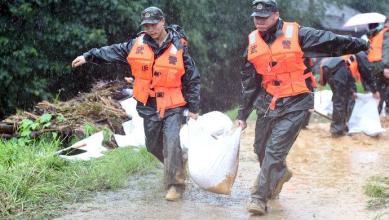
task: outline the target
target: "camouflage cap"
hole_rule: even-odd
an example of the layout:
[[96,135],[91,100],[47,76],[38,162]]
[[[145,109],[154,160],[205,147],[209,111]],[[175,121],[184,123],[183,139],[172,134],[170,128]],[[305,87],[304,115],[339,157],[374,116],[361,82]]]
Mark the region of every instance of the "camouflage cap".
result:
[[276,0],[254,0],[252,3],[253,9],[253,13],[250,15],[253,17],[263,17],[265,18],[271,16],[273,12],[277,12],[278,10],[278,8]]
[[152,7],[154,6],[150,7],[149,7],[142,11],[141,16],[141,26],[145,24],[154,24],[158,23],[164,18],[164,14],[162,10],[156,7]]

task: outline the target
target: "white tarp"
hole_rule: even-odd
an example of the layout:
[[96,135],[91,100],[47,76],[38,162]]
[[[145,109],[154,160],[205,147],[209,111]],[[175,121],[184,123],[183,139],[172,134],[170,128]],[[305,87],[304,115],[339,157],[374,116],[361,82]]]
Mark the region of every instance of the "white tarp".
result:
[[103,132],[101,131],[87,138],[80,141],[73,145],[74,146],[79,146],[86,145],[84,146],[76,149],[82,150],[87,152],[75,155],[59,155],[61,158],[69,160],[89,160],[94,158],[98,158],[104,155],[103,152],[107,151],[108,149],[102,146],[102,145],[104,138]]
[[127,114],[132,118],[131,120],[124,123],[123,122],[123,126],[125,133],[125,135],[121,135],[115,134],[114,137],[119,147],[127,147],[131,146],[136,147],[144,147],[145,145],[145,136],[144,129],[143,118],[141,118],[136,110],[136,106],[137,102],[134,98],[130,98],[121,102],[120,103]]
[[[363,94],[357,93],[357,97],[353,111],[349,121],[349,133],[357,133],[362,132],[370,136],[376,136],[386,131],[382,128],[377,108],[378,102],[372,95],[371,93],[367,94]],[[322,91],[315,92],[315,110],[325,115],[332,115],[332,92],[329,90],[324,90]]]
[[241,128],[237,128],[235,131],[231,132],[232,123],[230,119],[222,113],[218,112],[212,112],[199,117],[198,121],[189,120],[188,124],[184,126],[180,133],[182,145],[188,148],[188,166],[191,179],[200,187],[211,192],[223,194],[230,194],[232,186],[234,182],[238,168],[239,158],[239,145],[241,132]]

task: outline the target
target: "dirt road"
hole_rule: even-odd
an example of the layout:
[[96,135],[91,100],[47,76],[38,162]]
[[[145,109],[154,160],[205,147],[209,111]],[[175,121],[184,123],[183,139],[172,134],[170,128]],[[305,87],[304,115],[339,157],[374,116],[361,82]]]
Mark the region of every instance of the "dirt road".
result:
[[[328,131],[329,123],[310,124],[309,129],[302,131],[291,151],[288,158],[288,163],[294,174],[290,182],[285,184],[279,199],[268,203],[271,207],[269,214],[263,217],[253,217],[246,212],[245,205],[249,195],[249,189],[259,169],[257,161],[252,149],[254,123],[250,123],[242,138],[240,158],[240,166],[231,197],[205,192],[189,181],[183,200],[175,203],[167,202],[163,199],[162,171],[143,177],[133,178],[130,182],[130,186],[120,191],[100,193],[94,197],[93,201],[87,203],[71,205],[60,219],[183,219],[208,219],[212,220],[225,219],[290,219],[294,220],[311,219],[371,219],[388,210],[367,210],[366,205],[368,198],[364,196],[362,187],[370,176],[388,174],[389,168],[389,130],[378,138],[371,138],[362,134],[335,139],[331,138]],[[388,129],[389,120],[383,123]],[[388,214],[381,219],[389,219]]]

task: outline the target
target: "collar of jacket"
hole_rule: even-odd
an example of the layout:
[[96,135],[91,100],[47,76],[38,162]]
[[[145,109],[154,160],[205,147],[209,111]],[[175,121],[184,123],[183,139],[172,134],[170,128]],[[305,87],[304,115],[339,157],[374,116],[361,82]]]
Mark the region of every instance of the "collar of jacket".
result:
[[274,26],[273,26],[268,30],[266,32],[262,32],[261,35],[261,36],[266,43],[269,44],[273,43],[278,36],[283,33],[282,32],[283,22],[281,18],[279,18],[279,19]]
[[168,35],[167,36],[165,40],[161,46],[160,48],[158,44],[153,38],[152,39],[149,35],[145,34],[144,38],[144,42],[149,45],[157,56],[163,52],[170,44],[172,42],[173,38],[171,31],[168,30],[170,29],[166,29]]

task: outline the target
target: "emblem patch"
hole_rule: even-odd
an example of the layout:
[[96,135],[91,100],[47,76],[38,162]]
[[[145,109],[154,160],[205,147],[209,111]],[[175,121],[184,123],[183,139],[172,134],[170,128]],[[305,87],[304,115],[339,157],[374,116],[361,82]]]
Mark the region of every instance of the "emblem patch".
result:
[[144,52],[144,46],[141,46],[136,49],[136,54],[143,54]]
[[168,57],[169,63],[169,64],[176,65],[177,63],[177,57],[176,56],[172,56],[172,55]]
[[291,49],[291,41],[287,40],[284,40],[282,43],[283,49]]

